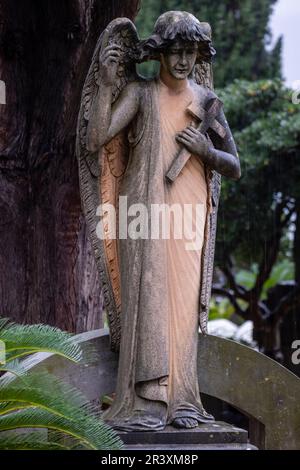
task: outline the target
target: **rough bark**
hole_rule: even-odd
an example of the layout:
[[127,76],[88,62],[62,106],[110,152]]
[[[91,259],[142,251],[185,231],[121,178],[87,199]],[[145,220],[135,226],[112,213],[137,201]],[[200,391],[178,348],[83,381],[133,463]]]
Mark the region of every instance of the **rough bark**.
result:
[[76,127],[81,91],[95,44],[100,33],[110,20],[118,16],[133,17],[137,10],[139,0],[42,0],[0,0],[0,79],[6,81],[7,95],[7,104],[0,107],[0,316],[7,316],[19,322],[33,323],[42,322],[58,326],[69,331],[80,331],[100,327],[102,323],[102,307],[101,290],[81,209],[78,180],[78,172],[74,149]]

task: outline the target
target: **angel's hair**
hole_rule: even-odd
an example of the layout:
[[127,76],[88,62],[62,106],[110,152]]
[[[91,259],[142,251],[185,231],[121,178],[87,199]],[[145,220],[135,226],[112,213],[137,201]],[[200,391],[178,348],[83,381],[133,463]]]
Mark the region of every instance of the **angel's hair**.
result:
[[161,15],[158,19],[155,25],[153,34],[146,40],[141,42],[140,49],[143,54],[143,60],[146,60],[158,58],[159,53],[163,52],[169,48],[177,40],[189,41],[198,43],[198,61],[212,62],[211,61],[216,52],[212,45],[210,37],[211,33],[209,24],[205,23],[200,23],[198,19],[188,12],[176,11],[170,11]]

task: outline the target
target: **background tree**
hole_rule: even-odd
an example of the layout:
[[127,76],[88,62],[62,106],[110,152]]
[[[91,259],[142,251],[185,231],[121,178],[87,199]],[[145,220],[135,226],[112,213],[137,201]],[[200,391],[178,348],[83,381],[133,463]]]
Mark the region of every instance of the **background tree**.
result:
[[300,107],[292,102],[292,92],[284,87],[280,79],[254,82],[238,81],[218,92],[222,99],[242,157],[242,178],[238,184],[223,180],[219,222],[216,263],[223,275],[221,285],[214,287],[214,294],[224,295],[229,299],[235,311],[241,318],[254,320],[254,335],[261,349],[272,357],[278,358],[282,346],[280,330],[284,319],[289,316],[294,339],[298,338],[300,333],[300,323],[297,313],[300,306],[299,251],[300,226],[299,215],[300,190],[299,186],[300,170]]
[[146,38],[153,30],[154,22],[161,13],[168,10],[187,10],[203,21],[208,21],[213,27],[213,41],[217,54],[214,64],[215,86],[224,86],[236,79],[241,78],[249,80],[255,80],[263,78],[272,78],[281,76],[281,60],[282,38],[278,39],[274,47],[270,48],[271,40],[271,34],[268,26],[273,7],[277,0],[163,0],[149,0],[142,1],[140,13],[137,18],[138,29],[141,36]]
[[[192,12],[201,20],[210,22],[213,29],[213,42],[217,51],[214,67],[215,83],[217,87],[227,87],[220,92],[240,151],[243,177],[238,184],[224,180],[220,207],[216,259],[217,274],[214,287],[215,299],[212,303],[211,318],[222,315],[228,317],[237,312],[242,320],[253,320],[255,337],[261,350],[271,356],[284,361],[285,365],[297,372],[291,361],[291,342],[300,335],[300,322],[298,318],[300,274],[300,217],[298,179],[300,175],[299,166],[300,127],[298,107],[291,104],[291,94],[276,77],[281,79],[281,59],[282,39],[280,38],[272,49],[269,22],[276,0],[201,0],[151,0],[143,3],[137,21],[142,37],[148,36],[158,15],[169,9],[182,9]],[[232,83],[235,79],[244,79],[239,81]]]
[[139,0],[44,0],[0,0],[0,79],[6,81],[7,95],[7,105],[0,105],[0,269],[0,314],[20,322],[33,323],[41,322],[58,326],[68,331],[80,331],[101,326],[101,291],[80,205],[77,162],[74,151],[76,124],[83,83],[97,38],[109,21],[118,16],[135,17]]

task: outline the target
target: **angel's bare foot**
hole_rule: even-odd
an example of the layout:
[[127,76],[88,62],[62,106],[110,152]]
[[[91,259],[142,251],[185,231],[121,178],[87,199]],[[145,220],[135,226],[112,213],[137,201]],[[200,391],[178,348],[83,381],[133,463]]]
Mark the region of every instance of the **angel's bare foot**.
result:
[[184,417],[180,418],[175,418],[172,423],[173,426],[177,428],[184,428],[189,429],[193,428],[198,427],[198,423],[197,419],[187,417]]

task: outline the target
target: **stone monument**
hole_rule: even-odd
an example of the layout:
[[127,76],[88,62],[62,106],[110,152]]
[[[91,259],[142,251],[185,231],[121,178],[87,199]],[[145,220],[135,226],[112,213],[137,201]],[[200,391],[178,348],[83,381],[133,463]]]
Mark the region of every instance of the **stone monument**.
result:
[[[112,350],[119,350],[119,360],[116,399],[102,417],[119,431],[162,431],[166,426],[187,429],[215,420],[202,406],[199,391],[197,364],[198,328],[206,335],[212,279],[218,203],[222,176],[236,179],[240,178],[240,164],[235,144],[220,101],[214,92],[211,61],[215,53],[212,43],[210,26],[186,12],[169,11],[158,18],[152,35],[147,40],[140,40],[135,27],[129,19],[123,18],[113,20],[99,38],[83,90],[78,126],[77,144],[82,202],[103,287]],[[135,64],[157,59],[160,63],[160,74],[151,80],[138,75]],[[159,207],[159,216],[169,214],[167,235],[160,230],[159,219],[153,217]],[[184,228],[178,237],[178,230],[181,224]]]

